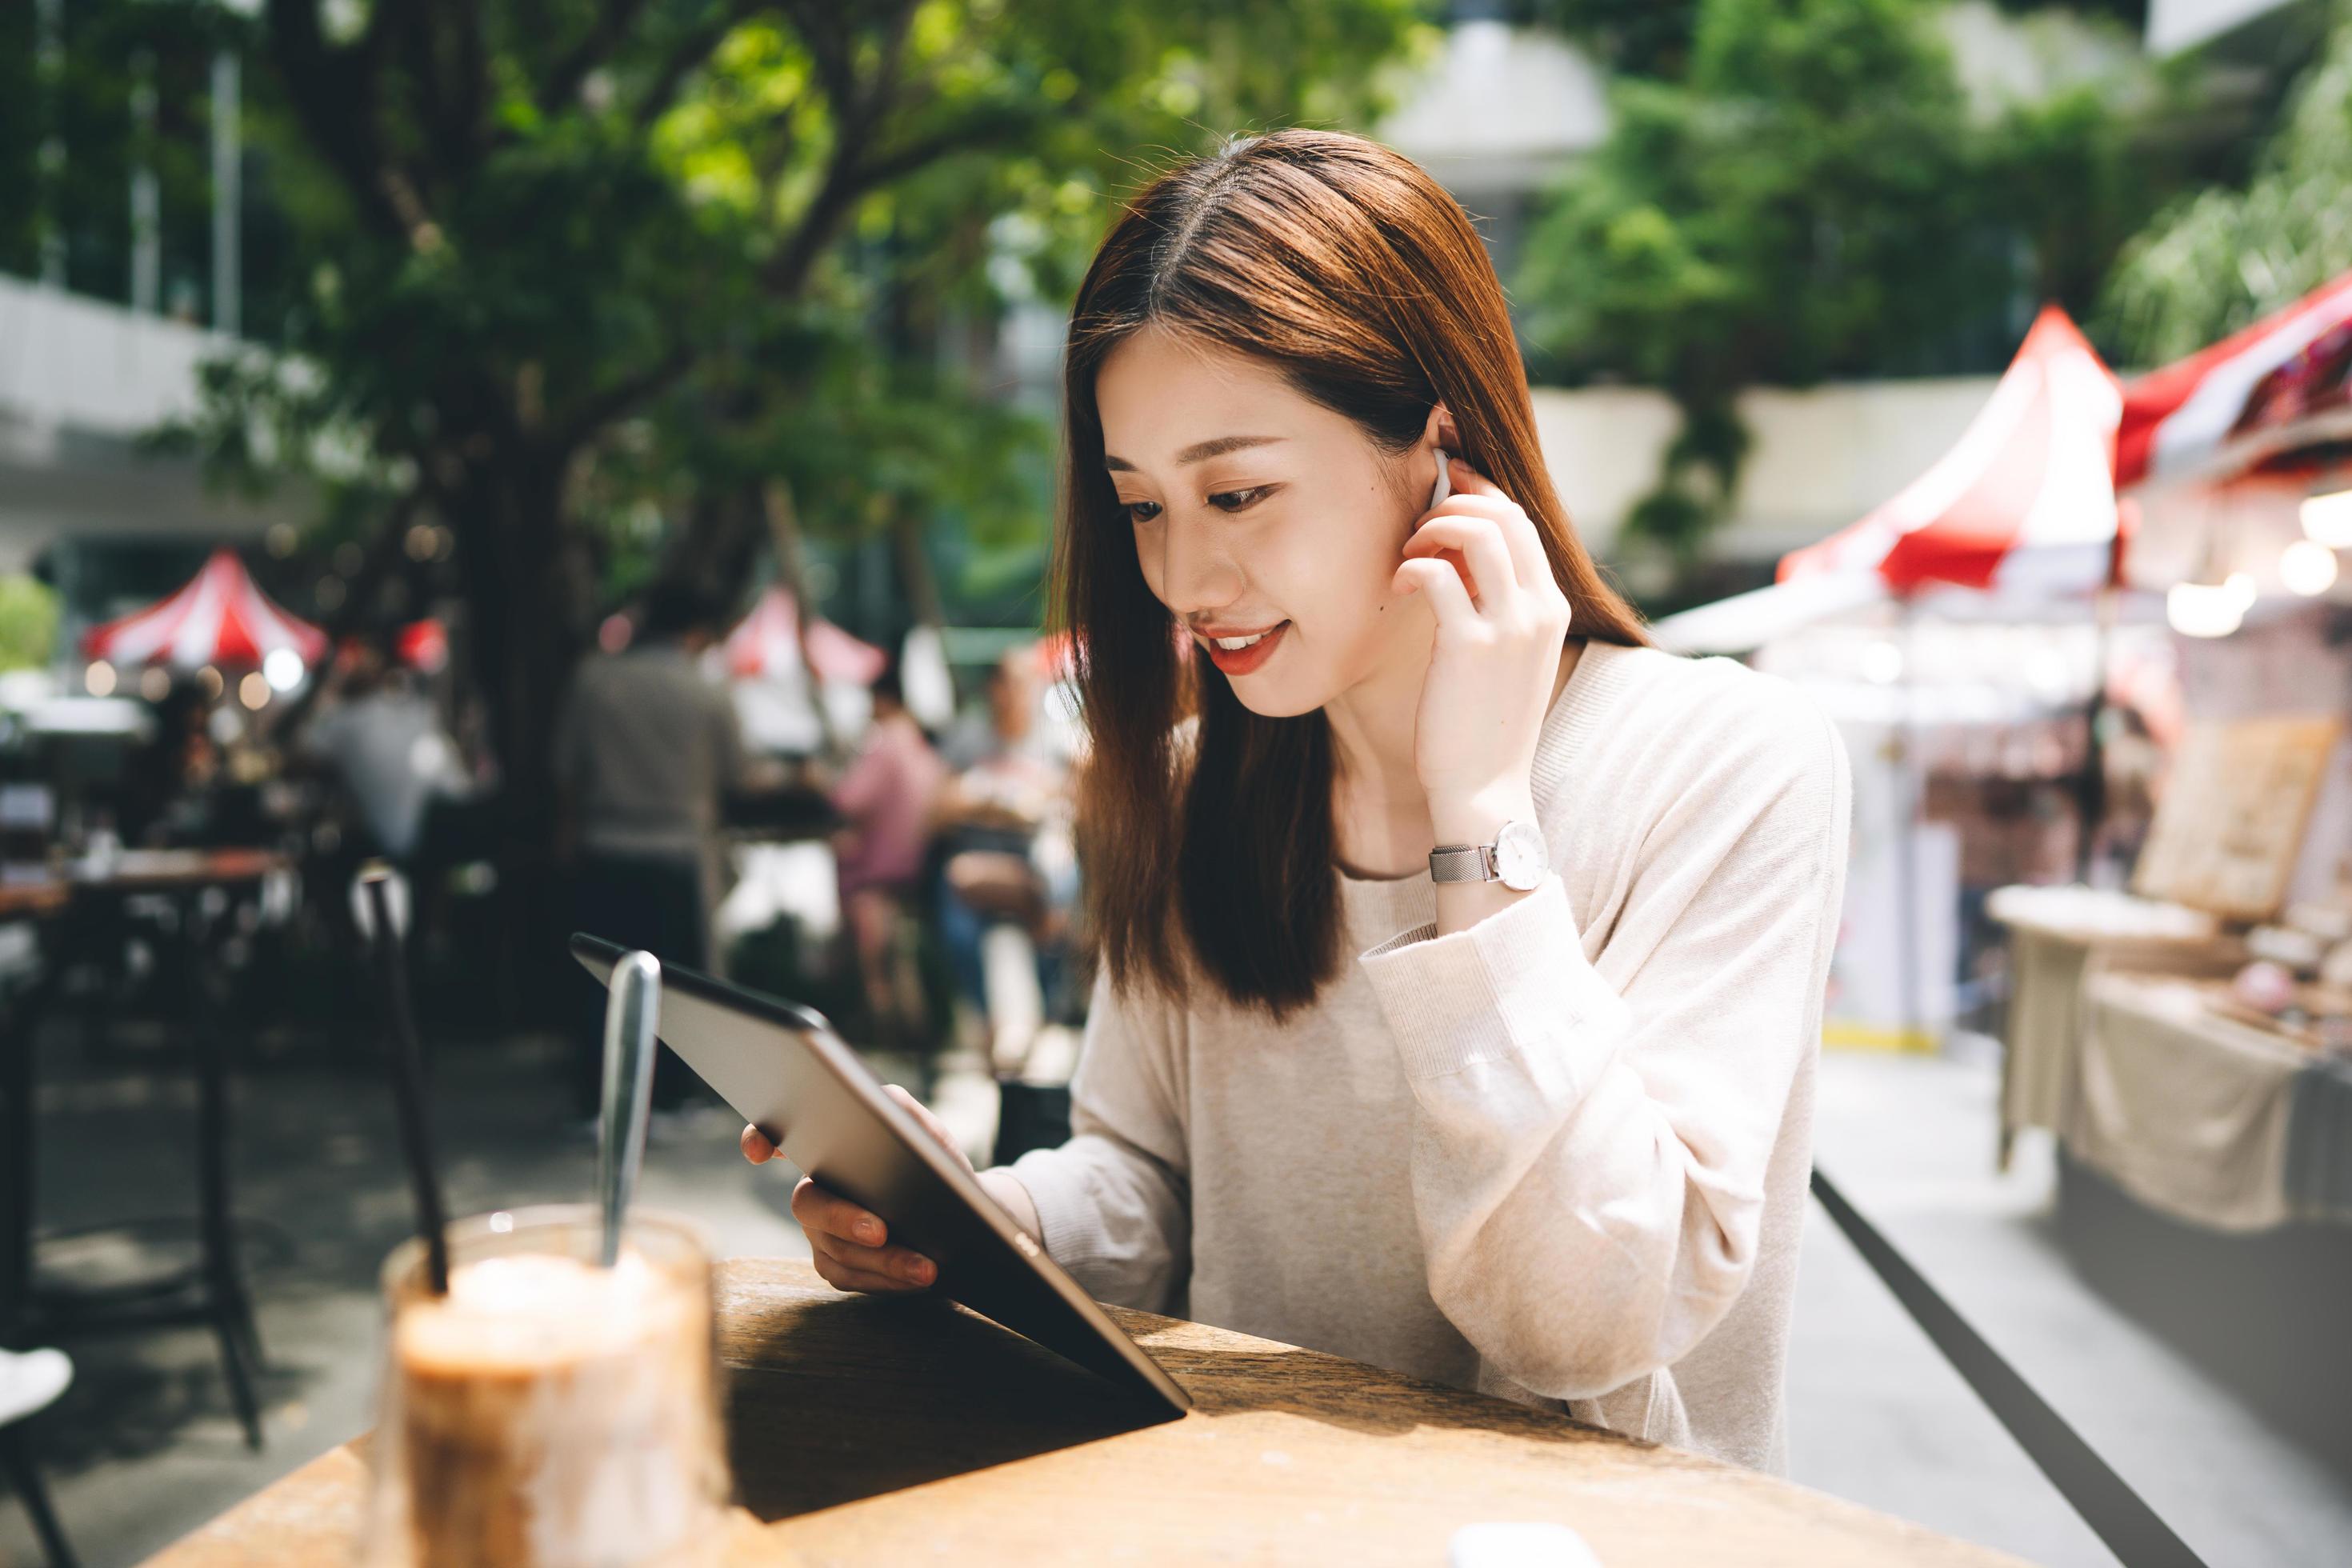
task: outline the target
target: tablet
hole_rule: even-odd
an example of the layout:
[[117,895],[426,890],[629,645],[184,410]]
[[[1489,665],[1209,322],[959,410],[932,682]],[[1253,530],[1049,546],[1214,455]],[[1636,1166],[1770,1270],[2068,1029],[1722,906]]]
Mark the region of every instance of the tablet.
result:
[[[932,1289],[1174,1414],[1191,1408],[1191,1399],[1003,1209],[906,1109],[887,1095],[873,1072],[814,1011],[664,963],[656,1033],[750,1124],[757,1128],[801,1171],[884,1219],[889,1239],[929,1257],[938,1267]],[[602,984],[627,949],[583,932],[571,937],[572,953]]]

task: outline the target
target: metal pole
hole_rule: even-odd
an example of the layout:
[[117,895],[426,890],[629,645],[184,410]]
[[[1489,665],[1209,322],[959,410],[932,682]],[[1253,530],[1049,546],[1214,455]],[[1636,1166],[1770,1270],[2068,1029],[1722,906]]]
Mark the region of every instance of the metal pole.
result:
[[160,193],[153,162],[157,101],[154,55],[142,48],[132,58],[133,86],[131,97],[133,165],[130,194],[130,210],[132,241],[130,300],[134,312],[152,316],[158,309],[160,283]]
[[2097,1537],[2126,1568],[2205,1568],[2202,1561],[1866,1218],[1817,1167],[1811,1173],[1811,1192],[1851,1243],[1952,1366]]
[[240,63],[233,51],[224,47],[214,56],[211,76],[211,150],[213,194],[212,246],[213,327],[224,335],[236,336],[240,332],[240,270],[241,150],[239,108]]
[[1902,970],[1900,989],[1904,1049],[1923,1031],[1916,830],[1924,800],[1924,784],[1917,763],[1917,731],[1918,672],[1915,613],[1911,597],[1906,594],[1901,602],[1904,705],[1899,743],[1897,832],[1898,929]]
[[44,286],[61,289],[67,281],[67,251],[63,200],[67,150],[63,133],[64,88],[63,0],[37,0],[36,28],[36,72],[45,124],[37,153],[37,219],[40,278]]

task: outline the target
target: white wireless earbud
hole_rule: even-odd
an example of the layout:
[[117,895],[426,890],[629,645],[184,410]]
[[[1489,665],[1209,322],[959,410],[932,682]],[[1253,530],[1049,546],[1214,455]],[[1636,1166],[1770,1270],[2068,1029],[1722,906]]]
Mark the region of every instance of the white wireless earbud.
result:
[[1438,475],[1429,506],[1432,510],[1447,499],[1451,492],[1450,479],[1450,458],[1443,448],[1438,448],[1436,454],[1438,460]]

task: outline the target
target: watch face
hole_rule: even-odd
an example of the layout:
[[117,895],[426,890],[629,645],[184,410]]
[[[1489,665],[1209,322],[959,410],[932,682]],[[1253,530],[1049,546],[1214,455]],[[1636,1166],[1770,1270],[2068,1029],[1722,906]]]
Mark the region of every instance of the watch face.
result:
[[1539,885],[1549,869],[1549,849],[1539,829],[1533,823],[1516,821],[1506,823],[1498,834],[1494,853],[1498,879],[1515,890],[1528,891]]

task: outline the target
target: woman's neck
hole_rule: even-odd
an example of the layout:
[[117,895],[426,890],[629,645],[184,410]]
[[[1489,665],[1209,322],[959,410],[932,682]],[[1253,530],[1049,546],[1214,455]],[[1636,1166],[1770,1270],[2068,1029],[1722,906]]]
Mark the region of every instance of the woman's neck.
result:
[[[1336,854],[1342,868],[1370,878],[1403,876],[1423,869],[1435,839],[1415,757],[1417,717],[1432,648],[1417,645],[1412,651],[1329,701],[1323,707],[1333,740],[1333,808]],[[1546,707],[1557,701],[1580,656],[1585,639],[1572,636],[1565,644]]]

